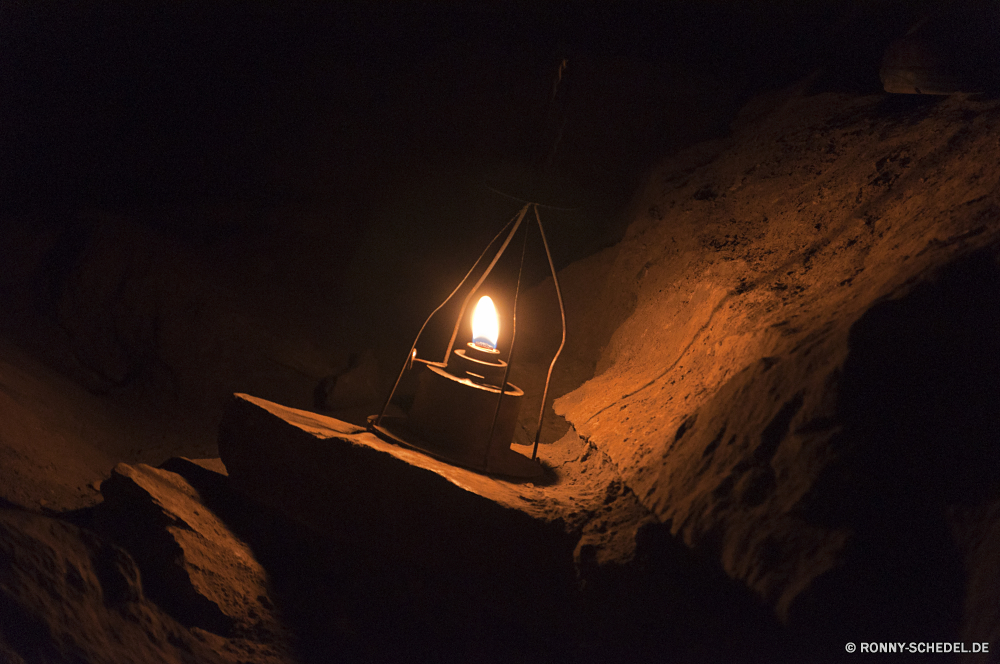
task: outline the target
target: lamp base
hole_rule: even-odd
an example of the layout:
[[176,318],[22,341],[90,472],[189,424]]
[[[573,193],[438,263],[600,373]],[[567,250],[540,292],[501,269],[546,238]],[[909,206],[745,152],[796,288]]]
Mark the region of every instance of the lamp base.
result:
[[539,480],[545,476],[545,468],[536,460],[532,460],[507,447],[498,446],[496,450],[491,450],[486,462],[477,455],[459,453],[455,450],[444,451],[422,439],[407,426],[407,419],[403,417],[382,417],[382,425],[374,425],[378,415],[373,415],[368,418],[368,429],[388,442],[411,448],[448,463],[491,475],[516,481]]
[[471,356],[467,357],[461,350],[452,355],[453,361],[446,367],[427,363],[420,371],[413,403],[405,417],[370,416],[368,429],[385,440],[413,448],[452,464],[487,474],[523,480],[541,478],[545,473],[541,464],[510,449],[524,391],[508,382],[501,392],[506,364],[475,358],[484,354],[470,345]]

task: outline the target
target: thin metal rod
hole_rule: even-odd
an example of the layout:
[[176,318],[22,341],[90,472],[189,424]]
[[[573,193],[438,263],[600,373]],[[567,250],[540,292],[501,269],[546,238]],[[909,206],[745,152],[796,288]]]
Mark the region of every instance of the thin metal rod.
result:
[[508,377],[511,365],[516,335],[517,304],[527,244],[528,228],[525,225],[520,262],[513,303],[512,320],[510,347],[497,401],[491,425],[482,467],[488,470],[488,462],[494,439],[495,428],[506,389]]
[[491,262],[467,295],[464,300],[445,353],[442,363],[447,365],[460,327],[463,320],[465,312],[471,299],[476,293],[483,282],[489,275],[499,259],[502,255],[519,228],[528,209],[531,204],[529,202],[521,209],[516,218],[513,229],[510,232],[504,242]]
[[548,391],[553,368],[564,346],[566,337],[566,322],[563,302],[555,268],[543,229],[537,207],[534,210],[539,231],[551,271],[555,288],[560,311],[562,327],[562,335],[560,344],[550,364],[542,397],[532,455],[532,460],[536,459],[545,410]]
[[[434,309],[424,322],[414,340],[396,380],[375,421],[375,426],[379,426],[407,368],[411,367],[414,359],[414,352],[421,336],[427,325],[436,313],[447,304],[450,300],[462,287],[494,244],[515,221],[516,215],[499,231],[482,252],[465,276],[443,302]],[[524,211],[519,215],[523,218]]]
[[506,192],[484,183],[484,187],[497,194],[519,202],[526,203],[548,209],[562,211],[576,211],[580,209],[580,206],[572,207],[566,207],[550,205],[539,203],[535,203]]
[[[563,75],[567,68],[569,62],[568,58],[562,57],[560,61],[549,102],[548,119],[556,114],[555,106],[556,98],[559,90],[559,86],[563,79]],[[564,108],[561,122],[551,149],[544,163],[545,167],[550,167],[554,160],[559,145],[562,139],[567,119],[567,115]]]

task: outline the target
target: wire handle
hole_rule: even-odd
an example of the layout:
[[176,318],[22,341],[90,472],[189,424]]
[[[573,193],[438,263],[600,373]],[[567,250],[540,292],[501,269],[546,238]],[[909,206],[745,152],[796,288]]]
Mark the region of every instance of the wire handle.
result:
[[524,235],[513,304],[510,346],[498,397],[495,408],[487,442],[483,463],[484,468],[489,469],[489,461],[494,439],[495,430],[506,389],[511,366],[516,337],[517,305],[527,244],[528,228],[526,225]]
[[[374,426],[379,426],[406,371],[417,359],[415,353],[417,344],[424,330],[434,315],[447,304],[462,287],[478,266],[489,250],[510,226],[514,223],[514,228],[509,235],[486,271],[487,276],[492,270],[500,256],[506,248],[524,217],[528,206],[526,205],[520,212],[505,225],[489,243],[463,278],[451,293],[431,313],[424,322],[411,345],[406,358],[394,384],[374,422]],[[471,297],[471,292],[463,304],[462,313],[456,326],[443,362],[446,365],[464,312]],[[473,288],[472,293],[478,288],[485,276],[485,274]]]
[[513,227],[507,237],[489,265],[466,296],[464,300],[457,319],[442,362],[447,364],[454,346],[457,336],[459,328],[464,318],[465,312],[471,300],[490,273],[504,252],[518,230],[531,203],[527,203],[520,211],[517,216]]
[[546,405],[546,400],[553,368],[564,346],[566,337],[566,324],[564,306],[560,288],[556,272],[539,214],[537,204],[534,209],[539,231],[552,275],[560,311],[561,319],[561,342],[550,364],[547,374],[539,412],[538,420],[531,460],[536,459]]
[[[442,366],[446,366],[452,352],[459,328],[470,301],[496,264],[519,229],[529,208],[533,211],[554,283],[561,319],[561,339],[560,344],[548,368],[541,403],[531,459],[536,459],[543,424],[548,391],[554,366],[564,348],[566,336],[566,322],[564,305],[555,267],[536,203],[527,202],[524,206],[490,242],[461,281],[442,303],[431,312],[416,335],[397,378],[372,426],[379,426],[407,369],[412,368],[415,361]],[[490,249],[509,227],[509,233],[486,269],[466,296],[454,328],[443,360],[440,364],[418,359],[416,355],[416,346],[428,323],[458,292],[474,272]],[[488,458],[500,405],[504,395],[513,347],[513,337],[512,345],[491,428],[487,449]],[[522,245],[521,266],[518,273],[518,285],[515,293],[514,310],[515,322],[517,301],[525,250]],[[524,242],[528,242],[526,230]]]

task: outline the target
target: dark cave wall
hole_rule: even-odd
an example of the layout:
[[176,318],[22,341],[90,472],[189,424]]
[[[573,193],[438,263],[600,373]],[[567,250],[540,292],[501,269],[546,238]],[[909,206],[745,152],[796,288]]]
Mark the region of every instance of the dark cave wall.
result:
[[[902,2],[869,9],[841,1],[796,8],[776,2],[750,8],[728,3],[636,3],[614,8],[595,3],[484,4],[414,3],[268,6],[187,5],[141,2],[120,7],[94,3],[8,3],[3,7],[1,73],[4,90],[0,166],[4,257],[12,267],[2,285],[8,305],[7,332],[92,389],[193,403],[219,403],[220,395],[238,389],[309,407],[318,381],[335,379],[368,351],[378,359],[381,388],[412,332],[517,204],[482,187],[489,177],[536,164],[553,154],[555,168],[575,178],[582,193],[579,210],[546,213],[558,267],[618,242],[628,221],[621,212],[646,168],[664,153],[725,131],[729,119],[748,96],[823,67],[827,87],[877,88],[872,60],[922,9]],[[548,103],[558,58],[570,59],[555,104]]]
[[[149,202],[165,204],[236,198],[258,202],[305,194],[319,196],[340,178],[362,187],[380,173],[401,176],[388,160],[427,152],[465,160],[471,157],[524,161],[548,156],[555,128],[547,104],[559,56],[570,60],[564,92],[570,116],[562,149],[585,158],[603,180],[633,177],[664,152],[718,129],[737,100],[761,87],[779,86],[823,65],[834,82],[878,87],[872,66],[885,43],[921,14],[922,3],[887,3],[867,11],[849,2],[823,2],[797,8],[778,2],[742,7],[735,3],[636,3],[614,8],[597,3],[484,3],[464,7],[447,3],[387,3],[376,9],[357,3],[334,3],[324,6],[251,4],[239,10],[219,2],[187,7],[147,1],[117,7],[96,3],[6,3],[4,10],[4,115],[12,131],[6,132],[3,171],[8,203],[27,207],[90,204],[119,208]],[[683,134],[671,126],[673,108],[685,112]]]

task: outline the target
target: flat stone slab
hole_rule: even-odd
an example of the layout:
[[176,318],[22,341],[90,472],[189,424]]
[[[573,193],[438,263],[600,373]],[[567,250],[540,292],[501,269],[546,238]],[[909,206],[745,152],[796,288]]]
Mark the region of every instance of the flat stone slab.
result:
[[[219,451],[228,471],[230,489],[338,541],[321,543],[329,571],[316,574],[316,590],[329,605],[347,598],[362,598],[347,615],[364,615],[407,643],[416,661],[421,651],[452,654],[457,662],[477,659],[461,655],[469,643],[499,654],[497,659],[556,661],[573,651],[581,661],[654,661],[647,655],[673,643],[683,650],[682,661],[737,661],[704,655],[704,626],[724,623],[742,647],[756,645],[772,619],[748,591],[727,581],[717,569],[704,569],[623,487],[608,459],[574,435],[544,446],[540,456],[557,471],[560,480],[543,486],[513,483],[452,466],[420,452],[391,444],[355,425],[237,393],[227,406],[219,431]],[[320,577],[335,579],[332,587],[321,586]],[[742,616],[739,628],[731,626],[733,615]]]
[[572,575],[574,548],[579,537],[571,526],[575,498],[560,494],[558,487],[518,484],[485,476],[438,460],[420,452],[388,443],[359,427],[326,416],[289,408],[244,394],[237,394],[227,407],[220,429],[219,450],[233,488],[257,502],[279,511],[328,536],[390,558],[405,559],[426,566],[447,565],[545,570],[562,575]]

